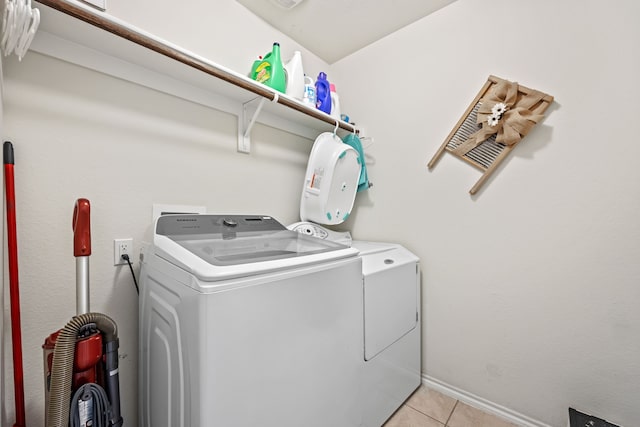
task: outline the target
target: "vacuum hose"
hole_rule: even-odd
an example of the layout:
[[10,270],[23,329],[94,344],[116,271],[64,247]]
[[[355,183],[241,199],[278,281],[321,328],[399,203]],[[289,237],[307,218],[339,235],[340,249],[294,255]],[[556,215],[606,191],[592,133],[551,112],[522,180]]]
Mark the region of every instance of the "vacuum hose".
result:
[[51,373],[50,394],[46,427],[67,427],[69,422],[69,414],[75,349],[78,333],[83,326],[94,323],[104,336],[105,360],[105,389],[111,405],[111,425],[117,427],[122,426],[123,422],[120,412],[118,361],[118,348],[117,325],[110,317],[100,313],[86,313],[73,317],[59,333],[54,349]]

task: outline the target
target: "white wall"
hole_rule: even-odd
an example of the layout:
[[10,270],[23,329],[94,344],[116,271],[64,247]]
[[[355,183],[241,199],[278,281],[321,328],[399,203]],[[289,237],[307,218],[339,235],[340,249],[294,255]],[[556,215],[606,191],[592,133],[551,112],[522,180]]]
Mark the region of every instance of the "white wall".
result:
[[[549,425],[566,426],[567,407],[573,406],[628,427],[640,425],[640,192],[639,143],[634,131],[640,109],[639,5],[635,0],[600,1],[459,0],[453,4],[333,65],[331,73],[341,79],[340,91],[343,110],[366,127],[376,142],[368,152],[376,159],[369,172],[375,185],[358,203],[350,222],[355,238],[400,241],[419,255],[423,264],[424,301],[423,371],[427,378],[477,396]],[[431,172],[426,165],[491,73],[553,95],[556,101],[544,120],[528,135],[476,197],[467,194],[481,173],[447,153]]]
[[[204,205],[210,213],[249,213],[273,215],[285,223],[297,222],[300,190],[312,141],[257,124],[252,131],[252,154],[236,153],[237,126],[235,117],[29,51],[21,63],[14,56],[4,59],[4,138],[13,141],[16,159],[16,190],[27,425],[44,425],[44,390],[41,346],[46,336],[65,325],[75,313],[75,261],[73,257],[71,219],[76,198],[87,197],[92,207],[91,310],[110,315],[119,325],[120,347],[120,374],[123,414],[127,425],[137,425],[137,297],[128,267],[113,267],[113,238],[133,237],[135,252],[150,236],[153,203]],[[233,0],[195,4],[188,17],[180,14],[175,2],[108,1],[108,6],[118,17],[238,71],[249,68],[255,55],[266,53],[275,39],[282,43],[284,59],[300,47],[259,21]],[[6,397],[2,425],[13,425],[13,391],[8,306],[5,310],[5,379]],[[305,52],[305,65],[312,70],[327,66],[320,60]],[[200,31],[213,32],[206,44]],[[237,33],[249,21],[249,28]]]

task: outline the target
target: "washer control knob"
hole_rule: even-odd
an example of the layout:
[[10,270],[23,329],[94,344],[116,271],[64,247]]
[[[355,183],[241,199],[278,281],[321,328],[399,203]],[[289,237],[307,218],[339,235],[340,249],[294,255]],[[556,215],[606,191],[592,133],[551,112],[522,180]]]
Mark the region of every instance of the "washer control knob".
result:
[[223,223],[225,226],[234,227],[238,225],[236,221],[232,219],[225,218],[223,221]]

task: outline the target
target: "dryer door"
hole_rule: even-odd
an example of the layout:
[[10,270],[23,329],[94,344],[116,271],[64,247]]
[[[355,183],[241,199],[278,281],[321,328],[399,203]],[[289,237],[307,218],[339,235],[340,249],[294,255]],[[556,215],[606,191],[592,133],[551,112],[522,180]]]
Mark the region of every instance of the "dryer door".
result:
[[363,254],[364,290],[364,360],[370,360],[410,331],[416,327],[418,321],[419,287],[419,273],[417,257],[398,245],[385,251],[367,254]]

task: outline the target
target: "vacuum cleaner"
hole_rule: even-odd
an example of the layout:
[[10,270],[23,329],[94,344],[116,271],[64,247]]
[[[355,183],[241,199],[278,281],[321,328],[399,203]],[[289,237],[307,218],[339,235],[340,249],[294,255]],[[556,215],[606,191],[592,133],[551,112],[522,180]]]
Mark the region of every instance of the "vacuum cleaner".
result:
[[82,197],[76,201],[73,214],[74,254],[76,258],[76,315],[61,329],[48,336],[43,345],[43,352],[45,379],[45,413],[46,427],[103,427],[110,426],[119,427],[123,425],[120,409],[117,324],[105,314],[89,312],[89,257],[91,253],[90,218],[90,202]]

